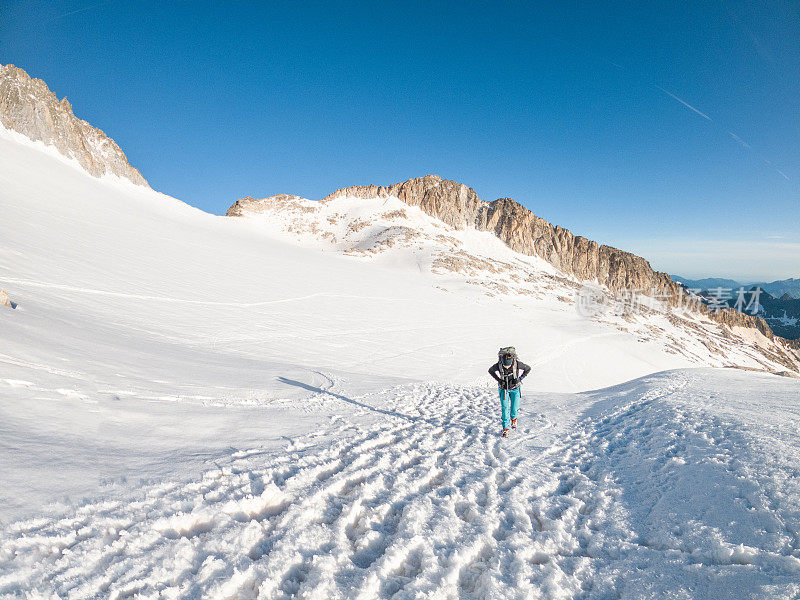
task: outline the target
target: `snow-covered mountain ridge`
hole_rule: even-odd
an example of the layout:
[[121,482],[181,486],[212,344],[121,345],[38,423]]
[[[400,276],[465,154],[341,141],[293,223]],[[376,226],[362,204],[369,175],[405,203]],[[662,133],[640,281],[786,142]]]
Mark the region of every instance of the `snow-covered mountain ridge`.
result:
[[[410,206],[417,206],[424,212],[456,230],[472,229],[491,232],[513,250],[521,254],[540,257],[552,265],[562,274],[575,277],[579,281],[592,281],[614,293],[635,290],[647,295],[655,295],[666,300],[673,306],[683,306],[689,301],[683,288],[666,274],[653,270],[647,260],[634,254],[595,242],[542,219],[510,198],[501,198],[491,202],[482,201],[472,189],[461,183],[445,180],[437,175],[428,175],[388,186],[355,186],[337,190],[319,202],[324,203],[343,198],[379,199],[396,198]],[[731,326],[754,327],[768,337],[773,337],[770,328],[762,319],[730,310],[709,314],[710,318]],[[227,212],[228,217],[255,213],[272,207],[269,199],[259,200],[248,197],[235,202]],[[700,304],[697,309],[706,315],[709,311]],[[306,212],[311,212],[310,206],[306,204]]]
[[30,77],[24,70],[11,65],[0,65],[0,126],[19,133],[33,140],[55,148],[64,156],[75,160],[88,172],[98,177],[108,173],[127,179],[136,184],[149,187],[147,182],[138,170],[131,166],[121,148],[103,132],[75,116],[70,103],[64,97],[60,102],[44,81]]
[[618,306],[631,300],[631,289],[637,293],[636,311],[626,311],[624,320],[596,315],[621,330],[637,330],[637,324],[652,327],[650,321],[659,311],[667,324],[638,334],[662,336],[669,329],[673,352],[695,356],[686,350],[685,339],[698,336],[713,354],[730,355],[732,345],[750,346],[754,339],[761,341],[754,347],[768,362],[797,373],[800,361],[796,348],[774,335],[764,320],[732,310],[713,312],[699,302],[691,303],[683,288],[663,273],[655,272],[644,258],[581,238],[536,216],[512,200],[504,198],[488,204],[480,200],[472,188],[432,175],[387,187],[372,186],[344,188],[319,201],[284,194],[261,199],[249,197],[238,200],[227,210],[228,217],[247,217],[275,235],[285,235],[303,244],[377,262],[405,264],[438,276],[438,287],[457,291],[460,281],[481,289],[486,295],[512,298],[524,295],[540,300],[559,301],[571,306],[585,283],[595,286],[606,304]]

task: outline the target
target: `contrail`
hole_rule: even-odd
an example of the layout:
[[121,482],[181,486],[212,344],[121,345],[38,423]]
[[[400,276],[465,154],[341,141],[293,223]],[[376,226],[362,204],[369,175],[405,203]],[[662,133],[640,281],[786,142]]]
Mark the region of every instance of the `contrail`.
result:
[[87,7],[71,11],[54,17],[51,21],[53,21],[64,18],[71,15],[87,11],[98,7],[103,5],[107,3],[107,0],[106,1],[91,5]]
[[[660,86],[652,84],[658,89],[705,119],[713,123],[714,121],[707,115],[670,92]],[[791,181],[791,178],[785,173],[776,167],[772,162],[761,155],[757,151],[757,153],[767,165],[787,181]],[[751,145],[730,130],[726,130],[730,137],[747,149],[753,150]]]
[[708,120],[714,122],[710,117],[694,107],[689,104],[680,98],[661,87],[657,85],[655,87],[671,97],[694,112],[704,118]]
[[743,146],[747,148],[751,148],[751,145],[734,133],[730,131],[728,131],[729,134],[732,138]]
[[[716,127],[724,131],[736,142],[745,148],[756,154],[763,162],[787,181],[791,181],[791,178],[785,173],[779,169],[746,141],[736,134],[728,129],[716,124],[712,118],[674,94],[650,81],[648,82],[642,82],[657,89],[708,121],[715,124]],[[625,72],[630,72],[632,76],[642,79],[643,77],[632,71],[620,64],[604,57],[600,57],[601,60],[614,67]]]
[[760,158],[771,168],[781,175],[782,177],[788,181],[791,181],[790,177],[788,176],[782,171],[776,167],[772,161],[759,154]]
[[600,57],[600,59],[613,66],[621,70],[626,71],[625,67],[615,62],[604,57]]

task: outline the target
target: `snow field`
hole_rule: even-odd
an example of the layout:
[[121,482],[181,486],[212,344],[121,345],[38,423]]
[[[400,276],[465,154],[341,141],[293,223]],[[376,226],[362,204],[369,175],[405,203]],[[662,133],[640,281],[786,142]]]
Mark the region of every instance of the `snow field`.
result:
[[[725,407],[747,398],[733,390],[754,375],[707,370],[670,372],[596,392],[524,397],[519,427],[508,440],[499,438],[496,393],[482,388],[427,384],[406,385],[355,401],[326,390],[316,400],[341,410],[324,429],[291,440],[281,452],[258,449],[232,452],[230,466],[208,470],[196,482],[155,484],[128,498],[95,501],[52,518],[44,517],[13,523],[0,540],[0,594],[17,595],[36,590],[71,599],[104,597],[177,598],[615,598],[674,597],[701,598],[783,598],[800,592],[800,487],[797,480],[798,441],[774,447],[783,434],[733,421],[696,394],[697,388],[727,389]],[[777,396],[797,393],[797,383],[774,377],[757,383]],[[794,420],[775,423],[794,428]]]

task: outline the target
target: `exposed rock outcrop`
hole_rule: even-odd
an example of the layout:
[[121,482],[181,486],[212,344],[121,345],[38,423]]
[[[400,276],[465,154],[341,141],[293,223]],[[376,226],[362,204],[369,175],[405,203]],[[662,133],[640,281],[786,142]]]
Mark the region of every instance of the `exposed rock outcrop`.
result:
[[295,195],[282,194],[278,194],[273,196],[261,199],[256,199],[249,196],[236,201],[226,212],[226,216],[237,217],[262,211],[266,207],[270,207],[279,208],[288,204],[297,205],[305,199]]
[[0,306],[8,307],[13,309],[16,308],[16,303],[12,302],[6,290],[0,290]]
[[66,98],[59,100],[42,79],[32,78],[23,70],[12,65],[0,65],[0,122],[7,129],[15,131],[35,141],[40,141],[55,148],[66,157],[74,158],[87,172],[97,177],[110,173],[129,180],[138,185],[150,187],[140,172],[129,164],[125,155],[118,145],[103,132],[75,116]]
[[412,206],[418,206],[426,213],[458,229],[462,229],[475,224],[475,219],[481,207],[486,204],[479,199],[475,191],[466,185],[444,179],[436,175],[428,175],[421,178],[417,178],[389,186],[357,186],[340,189],[326,197],[320,202],[326,202],[338,197],[381,198],[393,196]]

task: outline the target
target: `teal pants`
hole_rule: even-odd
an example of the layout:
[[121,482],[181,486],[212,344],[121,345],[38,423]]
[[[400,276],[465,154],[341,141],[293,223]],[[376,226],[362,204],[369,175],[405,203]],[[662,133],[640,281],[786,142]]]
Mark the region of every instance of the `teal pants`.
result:
[[[503,429],[508,429],[510,426],[510,419],[516,419],[518,413],[520,394],[520,387],[510,390],[506,390],[500,389],[499,392],[501,404],[501,417]],[[509,414],[509,407],[510,409],[510,417]]]

